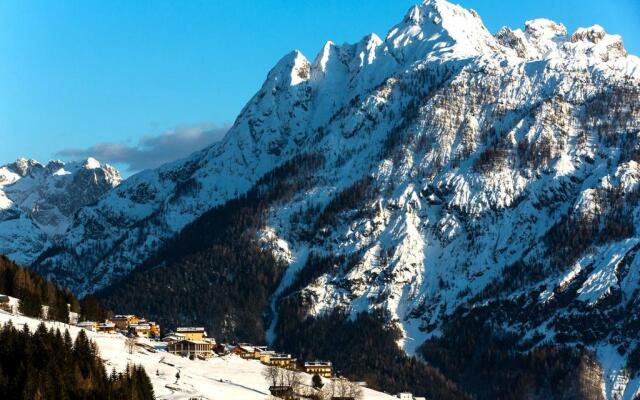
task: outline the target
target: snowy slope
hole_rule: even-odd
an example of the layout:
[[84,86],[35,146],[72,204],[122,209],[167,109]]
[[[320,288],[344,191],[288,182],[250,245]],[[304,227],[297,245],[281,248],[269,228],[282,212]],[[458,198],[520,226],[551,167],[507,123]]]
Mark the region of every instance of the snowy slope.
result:
[[[372,33],[353,45],[328,42],[312,61],[296,50],[287,55],[273,68],[259,92],[247,103],[223,141],[184,159],[134,176],[91,206],[80,210],[61,245],[49,251],[37,268],[80,294],[95,290],[130,272],[176,232],[210,208],[246,191],[266,172],[299,154],[323,154],[325,163],[314,173],[313,186],[270,208],[267,227],[258,236],[278,245],[269,247],[291,262],[271,305],[277,317],[279,296],[294,282],[309,253],[357,258],[317,277],[289,296],[299,299],[306,315],[319,315],[337,308],[355,312],[373,309],[386,309],[405,335],[400,345],[412,354],[424,340],[440,335],[443,322],[458,309],[486,306],[490,299],[528,299],[524,305],[536,323],[513,316],[497,324],[526,337],[532,331],[551,341],[563,334],[571,344],[587,342],[600,355],[615,344],[619,358],[604,357],[605,375],[619,383],[629,352],[637,346],[638,326],[633,317],[638,310],[638,229],[640,225],[640,60],[626,53],[621,38],[595,26],[569,33],[563,25],[543,19],[526,22],[524,29],[503,29],[491,36],[476,13],[441,0],[432,0],[415,7],[383,39]],[[365,177],[373,178],[371,185],[357,205],[341,210],[329,226],[316,226],[317,211]],[[579,321],[595,319],[603,309],[609,319],[587,336]],[[631,397],[636,387],[619,384],[604,388],[609,399],[618,394]]]
[[23,265],[29,265],[51,243],[57,241],[70,225],[75,213],[79,208],[95,202],[105,193],[120,183],[121,179],[119,172],[109,165],[101,165],[97,160],[90,158],[83,162],[65,163],[61,161],[51,161],[47,164],[43,165],[34,160],[20,159],[13,163],[0,167],[0,253],[5,254]]
[[[89,339],[96,342],[108,373],[113,368],[122,372],[128,364],[142,365],[150,377],[157,399],[180,399],[199,398],[213,400],[230,400],[234,399],[259,400],[269,399],[268,384],[262,375],[264,367],[258,360],[246,360],[234,355],[213,358],[207,361],[189,359],[161,351],[154,353],[138,347],[133,354],[129,354],[125,348],[125,337],[121,335],[100,333],[85,331]],[[42,321],[18,315],[12,315],[0,310],[0,325],[11,321],[19,330],[25,323],[33,333]],[[390,400],[395,397],[368,389],[363,389],[364,400]],[[68,329],[74,339],[80,328],[57,322],[46,322],[47,327],[61,330]],[[312,376],[301,372],[301,382],[310,384]],[[154,346],[154,342],[144,339],[138,341]],[[176,372],[180,372],[180,379],[176,382]]]

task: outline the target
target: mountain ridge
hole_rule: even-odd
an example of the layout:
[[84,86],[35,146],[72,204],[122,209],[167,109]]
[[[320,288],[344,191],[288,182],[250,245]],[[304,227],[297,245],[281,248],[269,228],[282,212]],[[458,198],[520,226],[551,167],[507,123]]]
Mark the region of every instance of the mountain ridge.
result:
[[0,167],[0,231],[2,235],[0,242],[0,252],[8,255],[17,261],[26,264],[31,264],[46,247],[60,239],[70,224],[75,212],[82,207],[98,200],[103,194],[120,184],[122,178],[116,169],[106,164],[102,165],[92,157],[82,161],[65,163],[59,160],[53,160],[44,165],[35,160],[22,158]]

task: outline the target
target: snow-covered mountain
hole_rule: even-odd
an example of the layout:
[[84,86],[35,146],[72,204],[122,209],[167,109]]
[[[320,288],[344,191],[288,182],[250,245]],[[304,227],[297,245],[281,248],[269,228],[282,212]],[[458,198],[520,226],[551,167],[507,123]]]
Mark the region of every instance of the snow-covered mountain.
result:
[[[312,61],[296,50],[287,55],[272,69],[261,89],[246,105],[223,141],[177,162],[133,176],[91,206],[80,209],[62,244],[49,250],[36,267],[81,294],[98,289],[129,273],[184,227],[211,208],[247,191],[260,177],[294,157],[307,154],[320,155],[323,160],[298,192],[269,205],[266,227],[256,237],[289,265],[272,301],[274,319],[270,337],[275,337],[280,302],[284,297],[296,299],[305,315],[319,316],[330,310],[385,310],[403,331],[402,347],[412,355],[424,341],[443,335],[444,324],[459,312],[505,302],[524,312],[497,316],[488,308],[489,320],[533,346],[563,337],[564,342],[588,344],[603,362],[605,394],[630,397],[640,388],[640,379],[624,369],[629,355],[638,347],[638,313],[640,227],[640,59],[626,53],[621,37],[594,26],[569,33],[563,25],[543,19],[526,22],[524,30],[504,28],[492,36],[475,12],[441,0],[429,0],[411,10],[383,39],[372,33],[355,44],[337,45],[329,41]],[[336,260],[332,268],[304,274],[309,254]],[[584,321],[607,312],[610,320],[585,334]]]
[[5,254],[20,263],[30,265],[46,247],[60,239],[71,223],[75,212],[82,207],[94,203],[103,195],[121,182],[120,172],[108,165],[101,165],[97,160],[90,158],[82,162],[65,163],[61,161],[51,161],[47,164],[43,165],[34,160],[20,159],[15,162],[0,167],[0,254]]

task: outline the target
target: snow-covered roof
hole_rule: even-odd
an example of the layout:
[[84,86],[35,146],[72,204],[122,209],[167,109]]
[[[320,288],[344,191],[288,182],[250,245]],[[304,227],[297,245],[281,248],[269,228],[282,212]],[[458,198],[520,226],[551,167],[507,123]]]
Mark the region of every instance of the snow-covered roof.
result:
[[306,367],[310,367],[319,366],[330,367],[332,366],[332,362],[328,361],[307,361],[309,362],[305,362],[304,365]]
[[176,330],[176,332],[204,332],[206,328],[202,327],[177,327]]

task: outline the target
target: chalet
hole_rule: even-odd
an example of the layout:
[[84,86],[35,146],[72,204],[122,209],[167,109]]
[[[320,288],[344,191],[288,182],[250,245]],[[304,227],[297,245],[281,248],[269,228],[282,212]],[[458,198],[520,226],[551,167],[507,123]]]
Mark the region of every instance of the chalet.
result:
[[255,352],[255,348],[252,346],[248,344],[244,343],[239,343],[241,344],[238,344],[233,348],[232,353],[237,355],[244,359],[254,359]]
[[99,323],[97,326],[96,330],[97,332],[108,333],[116,333],[116,324],[110,321],[106,321],[103,323]]
[[275,356],[277,354],[275,351],[269,350],[267,351],[261,352],[259,359],[263,364],[268,364],[269,361],[271,357]]
[[258,360],[260,359],[262,354],[269,351],[267,346],[255,346],[253,349],[253,357],[251,358]]
[[278,398],[286,400],[292,400],[297,399],[297,398],[292,387],[290,386],[271,386],[270,385],[269,390],[272,396]]
[[222,356],[230,353],[230,349],[228,349],[227,345],[223,344],[214,344],[213,348],[213,352],[220,356]]
[[185,339],[180,341],[170,342],[167,347],[169,353],[191,358],[191,357],[208,358],[212,356],[213,345],[210,341]]
[[110,319],[112,323],[114,323],[117,329],[120,330],[126,331],[131,324],[138,324],[141,320],[135,315],[116,315]]
[[89,321],[83,321],[85,322],[80,322],[76,324],[76,326],[85,330],[91,331],[93,332],[97,332],[98,324],[97,322]]
[[313,361],[309,362],[305,362],[303,366],[303,372],[314,375],[316,374],[323,377],[327,378],[331,378],[333,374],[333,370],[332,363],[328,361]]
[[271,366],[276,366],[287,369],[296,369],[296,359],[289,354],[276,353],[264,355],[261,359],[262,363]]
[[137,324],[130,324],[128,327],[128,333],[133,336],[142,337],[146,338],[150,337],[151,327],[149,324],[145,323],[139,323]]
[[194,341],[202,340],[207,337],[207,334],[204,327],[177,327],[174,333],[180,334],[185,336],[189,340],[196,340]]

